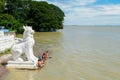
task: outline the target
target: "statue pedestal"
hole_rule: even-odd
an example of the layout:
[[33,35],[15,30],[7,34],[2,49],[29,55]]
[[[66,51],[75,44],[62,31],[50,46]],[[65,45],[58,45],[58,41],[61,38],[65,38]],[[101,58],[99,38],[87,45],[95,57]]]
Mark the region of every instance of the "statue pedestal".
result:
[[28,61],[22,61],[24,62],[20,61],[8,61],[8,64],[6,66],[7,68],[11,68],[24,69],[38,69],[37,65],[34,64],[34,62]]

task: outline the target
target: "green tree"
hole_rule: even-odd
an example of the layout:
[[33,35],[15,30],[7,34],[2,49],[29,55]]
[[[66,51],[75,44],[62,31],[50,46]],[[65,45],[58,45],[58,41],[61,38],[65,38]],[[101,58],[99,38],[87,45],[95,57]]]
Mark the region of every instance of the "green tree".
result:
[[50,31],[52,29],[60,29],[62,25],[64,18],[64,14],[62,10],[58,7],[54,5],[50,4],[46,3],[48,2],[45,2],[41,1],[43,2],[32,1],[32,3],[30,5],[30,13],[28,17],[30,18],[28,19],[32,19],[30,20],[34,22],[31,22],[32,25],[36,31],[40,31],[38,30],[43,29],[46,31]]
[[3,5],[5,5],[5,1],[4,0],[0,0],[0,12],[1,14],[4,10],[5,6]]
[[[56,30],[61,28],[64,18],[64,12],[58,7],[52,4],[48,4],[47,2],[41,1],[41,2],[29,0],[6,0],[5,10],[4,12],[13,16],[17,22],[24,25],[28,25],[33,26],[33,28],[37,31],[41,31],[42,28],[45,31],[51,31],[51,29]],[[18,28],[19,30],[19,27]]]
[[6,29],[7,27],[7,29],[16,31],[18,33],[22,33],[23,31],[22,25],[23,27],[23,25],[16,20],[12,15],[6,14],[0,14],[0,26],[5,26]]
[[6,0],[6,4],[7,2],[5,13],[7,13],[11,15],[14,15],[12,16],[16,18],[15,19],[24,24],[27,23],[25,22],[27,18],[28,19],[27,15],[29,14],[29,5],[31,1],[32,0]]

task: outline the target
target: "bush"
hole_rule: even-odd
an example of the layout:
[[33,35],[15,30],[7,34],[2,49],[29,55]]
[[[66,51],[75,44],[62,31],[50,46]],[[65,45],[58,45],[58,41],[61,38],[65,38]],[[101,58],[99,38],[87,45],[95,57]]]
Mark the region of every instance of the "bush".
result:
[[1,54],[9,54],[11,50],[11,48],[9,48],[4,51],[0,53]]
[[0,14],[0,26],[5,26],[6,29],[13,30],[17,32],[18,33],[22,33],[23,31],[22,25],[23,27],[23,25],[16,20],[12,15],[6,14]]

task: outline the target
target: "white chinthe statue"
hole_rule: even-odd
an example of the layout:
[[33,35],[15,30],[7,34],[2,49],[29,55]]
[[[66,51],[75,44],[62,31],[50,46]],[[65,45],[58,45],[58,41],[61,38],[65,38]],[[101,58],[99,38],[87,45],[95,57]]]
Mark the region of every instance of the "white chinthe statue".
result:
[[[38,58],[35,57],[33,53],[33,47],[35,43],[34,36],[33,38],[34,30],[33,31],[32,27],[28,26],[23,26],[24,30],[23,37],[23,41],[17,44],[13,45],[13,47],[11,49],[12,57],[14,61],[21,61],[19,62],[26,61],[31,61],[35,63],[36,64],[37,64]],[[25,55],[27,59],[25,61],[22,57],[21,58],[22,54],[26,54]]]

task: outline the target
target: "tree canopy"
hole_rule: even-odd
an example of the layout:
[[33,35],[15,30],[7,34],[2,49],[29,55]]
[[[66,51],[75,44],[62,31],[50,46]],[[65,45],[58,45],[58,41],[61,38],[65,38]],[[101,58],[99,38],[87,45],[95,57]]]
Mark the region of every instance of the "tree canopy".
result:
[[2,13],[3,12],[5,7],[4,6],[5,1],[4,0],[0,0],[0,13]]
[[[24,25],[28,25],[33,27],[35,31],[51,31],[59,29],[61,29],[64,19],[64,15],[65,16],[63,11],[58,7],[52,4],[48,4],[48,3],[43,1],[37,2],[39,1],[25,0],[1,0],[0,3],[0,9],[1,7],[0,14],[0,22],[1,20],[0,25],[3,26],[3,24],[6,28],[11,29],[16,29],[18,33],[19,32],[22,32],[22,26]],[[2,19],[6,17],[7,17],[7,19]],[[11,20],[10,18],[11,16]],[[6,23],[7,22],[9,23]]]

